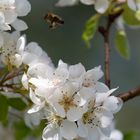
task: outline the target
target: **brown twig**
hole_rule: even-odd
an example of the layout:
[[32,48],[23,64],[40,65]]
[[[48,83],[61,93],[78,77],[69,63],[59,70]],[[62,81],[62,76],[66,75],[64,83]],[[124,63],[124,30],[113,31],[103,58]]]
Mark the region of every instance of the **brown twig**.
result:
[[107,23],[106,27],[100,26],[99,25],[98,31],[100,32],[104,39],[104,48],[105,60],[104,65],[105,69],[104,67],[105,71],[105,83],[110,89],[110,46],[109,37],[110,29],[112,25],[116,18],[120,16],[123,11],[122,9],[117,12],[118,13],[111,14],[108,16]]
[[135,97],[140,96],[140,86],[137,87],[127,92],[122,93],[117,96],[118,97],[120,98],[125,102]]

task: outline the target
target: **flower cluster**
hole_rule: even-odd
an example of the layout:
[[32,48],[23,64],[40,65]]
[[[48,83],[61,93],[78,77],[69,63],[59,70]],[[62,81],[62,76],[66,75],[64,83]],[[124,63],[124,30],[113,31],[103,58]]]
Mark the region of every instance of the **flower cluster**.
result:
[[42,119],[46,119],[48,124],[44,129],[43,134],[43,140],[56,139],[56,140],[69,139],[76,139],[99,140],[104,137],[105,138],[109,138],[112,132],[113,114],[119,111],[122,105],[121,99],[111,95],[117,88],[109,90],[107,86],[103,83],[98,81],[103,75],[103,73],[100,66],[94,68],[90,70],[86,71],[84,67],[81,63],[74,65],[69,66],[61,60],[60,60],[57,68],[52,67],[51,65],[47,65],[41,62],[35,64],[30,66],[29,67],[26,73],[24,73],[22,80],[24,87],[28,89],[30,92],[29,94],[30,98],[34,104],[32,108],[28,112],[29,114],[34,115],[39,113],[37,120]]

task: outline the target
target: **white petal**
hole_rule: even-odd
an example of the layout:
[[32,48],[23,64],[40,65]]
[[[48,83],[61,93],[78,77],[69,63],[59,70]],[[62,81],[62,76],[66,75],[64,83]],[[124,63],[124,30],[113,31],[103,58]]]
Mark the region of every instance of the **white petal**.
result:
[[59,130],[51,125],[48,125],[48,126],[44,128],[42,138],[44,140],[62,140],[60,134],[59,135]]
[[84,112],[83,112],[82,108],[78,107],[80,108],[73,107],[69,109],[67,113],[67,118],[68,120],[73,122],[78,120],[81,119]]
[[26,74],[24,73],[21,80],[23,85],[25,88],[26,89],[28,89],[28,78]]
[[31,7],[30,3],[26,0],[16,0],[16,11],[18,14],[18,16],[25,16],[31,11]]
[[82,93],[77,93],[74,97],[74,103],[78,106],[82,106],[87,102],[87,98],[85,98],[80,94]]
[[110,95],[120,87],[116,87],[118,88],[114,88],[110,90],[107,92],[108,96]]
[[23,31],[27,29],[28,27],[26,23],[22,20],[18,19],[17,19],[11,24],[15,30],[19,31]]
[[103,73],[101,69],[101,66],[97,66],[99,67],[95,67],[94,69],[89,70],[86,72],[84,78],[85,76],[83,83],[84,85],[89,86],[94,86],[94,85],[103,75]]
[[104,92],[108,92],[109,90],[109,89],[105,84],[101,82],[97,82],[95,85],[95,88],[96,92],[100,92],[98,93]]
[[8,10],[10,11],[6,11],[4,12],[5,20],[6,23],[10,24],[15,21],[17,17],[17,13],[13,10],[14,11]]
[[95,0],[80,0],[83,4],[90,5],[91,5],[95,4]]
[[55,103],[54,102],[53,106],[56,112],[60,117],[64,118],[66,116],[65,111],[63,107],[64,106],[59,105],[61,104]]
[[109,0],[97,0],[95,3],[95,9],[98,11],[96,12],[103,13],[108,9],[109,5]]
[[18,39],[16,46],[16,49],[19,54],[22,54],[23,50],[24,51],[26,40],[24,35],[22,36]]
[[73,65],[72,64],[69,68],[69,74],[70,72],[69,78],[72,80],[78,79],[85,73],[85,69],[83,65],[80,63],[79,64]]
[[92,127],[94,128],[89,128],[88,131],[88,140],[99,140],[100,138],[100,133],[97,127]]
[[22,63],[22,56],[18,54],[15,54],[14,61],[12,62],[11,60],[11,64],[13,64],[18,68]]
[[64,120],[61,125],[60,127],[60,131],[62,136],[67,139],[72,139],[76,138],[77,134],[78,130],[77,132],[77,127],[75,123],[73,122],[67,121],[69,120]]
[[110,138],[116,140],[123,140],[123,135],[120,131],[116,130],[113,130],[111,133]]
[[42,55],[42,48],[37,44],[39,43],[34,42],[30,42],[26,47],[26,51],[39,57],[40,56]]
[[107,126],[109,127],[101,128],[100,127],[101,132],[107,137],[109,137],[111,133],[112,129],[111,126]]
[[106,127],[107,127],[111,124],[114,117],[113,116],[112,112],[111,112],[106,109],[102,107],[99,107],[94,110],[96,116],[97,114],[98,118],[100,118],[101,123],[101,127],[105,128]]
[[30,113],[28,114],[33,113],[34,113],[39,111],[44,107],[39,105],[35,105],[30,109],[29,109],[27,113]]
[[29,96],[33,103],[38,105],[42,105],[43,104],[43,100],[42,102],[41,98],[37,97],[33,91],[32,90],[31,88],[30,91]]
[[79,92],[80,95],[83,100],[87,101],[92,98],[95,98],[95,90],[92,88],[83,88],[85,87],[81,88],[81,90]]
[[37,63],[29,67],[29,68],[27,72],[28,75],[32,77],[37,77],[38,76],[46,78],[45,77],[45,73],[49,74],[48,75],[52,73],[53,73],[53,69],[50,67],[42,63]]
[[88,135],[88,130],[86,126],[80,121],[82,120],[80,120],[76,123],[78,123],[78,135],[81,137],[87,137]]
[[23,63],[29,65],[30,65],[38,59],[39,58],[35,55],[31,53],[25,52],[22,54]]
[[114,113],[118,112],[121,108],[123,104],[122,100],[119,98],[112,96],[109,97],[104,101],[103,106]]
[[74,5],[79,1],[77,0],[59,0],[56,4],[56,6],[62,7],[65,6],[70,6]]

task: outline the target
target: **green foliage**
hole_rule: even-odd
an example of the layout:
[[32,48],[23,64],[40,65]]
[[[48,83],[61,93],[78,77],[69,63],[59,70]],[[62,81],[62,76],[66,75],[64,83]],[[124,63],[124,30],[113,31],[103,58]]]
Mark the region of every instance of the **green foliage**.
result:
[[128,25],[133,26],[140,26],[140,20],[138,19],[140,19],[139,15],[139,11],[136,11],[138,12],[131,10],[126,4],[124,7],[124,11],[122,15],[123,18],[125,23]]
[[124,140],[135,140],[137,133],[132,131],[130,132],[128,132],[124,134]]
[[18,121],[20,122],[15,122],[14,126],[13,127],[14,132],[15,140],[22,140],[30,134],[31,130],[31,129],[27,127],[23,121]]
[[7,99],[4,95],[0,94],[0,121],[5,121],[7,119],[8,109],[8,103]]
[[27,106],[24,101],[20,98],[9,98],[8,101],[9,105],[14,108],[20,111],[21,111],[25,110]]
[[85,28],[82,34],[82,38],[86,45],[86,47],[88,47],[89,49],[90,45],[90,40],[93,38],[98,26],[98,23],[100,15],[98,14],[95,15],[89,18],[87,22],[86,23]]
[[117,31],[115,38],[115,44],[117,51],[120,55],[121,56],[126,59],[129,59],[130,57],[130,50],[127,39],[125,32],[122,30],[118,30],[120,31]]

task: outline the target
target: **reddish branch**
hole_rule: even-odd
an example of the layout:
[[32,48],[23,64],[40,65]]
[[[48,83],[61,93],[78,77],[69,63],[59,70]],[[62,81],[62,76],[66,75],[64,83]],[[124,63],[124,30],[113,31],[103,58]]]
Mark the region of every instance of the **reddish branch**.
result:
[[140,96],[140,86],[137,87],[127,92],[122,93],[117,96],[118,97],[119,97],[125,102],[135,97]]
[[106,27],[101,26],[100,25],[98,29],[99,31],[102,35],[104,39],[104,48],[105,60],[104,64],[105,74],[105,83],[110,89],[110,48],[109,43],[110,45],[109,38],[110,29],[112,25],[116,18],[120,16],[123,11],[122,9],[120,10],[116,13],[112,14],[109,15],[108,18]]
[[[109,37],[110,29],[112,25],[116,18],[120,16],[122,14],[123,10],[122,8],[121,11],[120,9],[117,13],[111,14],[109,15],[108,18],[106,27],[100,26],[98,29],[102,36],[103,36],[104,40],[104,44],[105,60],[105,81],[106,85],[110,88],[110,46]],[[135,97],[140,96],[140,86],[137,87],[127,92],[122,93],[117,96],[118,97],[119,97],[125,102]]]

